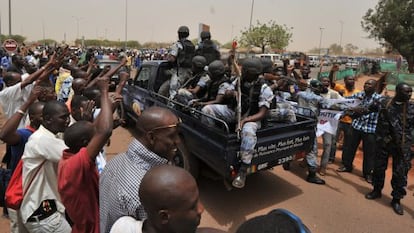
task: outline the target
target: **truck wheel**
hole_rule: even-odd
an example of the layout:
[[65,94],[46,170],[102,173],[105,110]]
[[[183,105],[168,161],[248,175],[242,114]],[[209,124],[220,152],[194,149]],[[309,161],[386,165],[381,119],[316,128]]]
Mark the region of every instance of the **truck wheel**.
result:
[[287,162],[285,163],[282,164],[284,170],[290,170],[290,162]]
[[178,145],[178,150],[177,154],[174,159],[174,165],[184,168],[187,171],[196,179],[198,178],[199,172],[199,162],[197,158],[192,154],[188,152],[184,144],[182,143]]

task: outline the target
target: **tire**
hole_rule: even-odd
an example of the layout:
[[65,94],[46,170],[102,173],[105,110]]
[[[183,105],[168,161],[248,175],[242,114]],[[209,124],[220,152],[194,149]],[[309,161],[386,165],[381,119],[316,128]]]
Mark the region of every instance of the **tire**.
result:
[[192,154],[188,152],[184,143],[182,143],[178,145],[178,150],[173,162],[175,166],[177,166],[183,168],[187,171],[196,179],[198,178],[199,172],[199,162],[197,158]]

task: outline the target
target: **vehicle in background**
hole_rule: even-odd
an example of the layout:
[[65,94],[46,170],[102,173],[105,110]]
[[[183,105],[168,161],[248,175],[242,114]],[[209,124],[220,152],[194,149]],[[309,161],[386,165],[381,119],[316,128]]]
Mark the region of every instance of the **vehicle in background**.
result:
[[321,63],[320,62],[319,56],[315,55],[309,55],[308,58],[309,62],[309,66],[312,67],[319,67]]
[[275,67],[283,67],[282,55],[280,54],[257,54],[256,57],[262,58],[266,58],[271,60],[273,63]]
[[[106,66],[110,66],[111,68],[111,69],[119,65],[120,63],[121,62],[117,60],[105,59],[98,59],[96,62],[97,65],[99,70],[103,70],[105,67]],[[121,68],[121,69],[110,78],[109,90],[112,91],[114,91],[119,82],[119,78],[118,73],[121,71],[126,71],[124,67]]]
[[359,62],[355,59],[352,57],[348,57],[348,60],[346,64],[345,65],[345,69],[350,69],[357,70],[359,67]]

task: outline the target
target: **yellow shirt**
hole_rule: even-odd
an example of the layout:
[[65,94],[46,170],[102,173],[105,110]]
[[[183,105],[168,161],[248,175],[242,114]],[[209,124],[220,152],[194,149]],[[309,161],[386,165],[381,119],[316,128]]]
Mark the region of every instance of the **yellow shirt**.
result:
[[[360,90],[356,89],[351,90],[347,90],[344,85],[341,85],[342,86],[344,91],[343,94],[344,97],[350,96],[356,93],[360,92]],[[352,123],[352,118],[349,116],[348,115],[344,116],[341,120],[342,122],[350,124]],[[340,84],[336,84],[335,88],[338,85],[340,85]]]

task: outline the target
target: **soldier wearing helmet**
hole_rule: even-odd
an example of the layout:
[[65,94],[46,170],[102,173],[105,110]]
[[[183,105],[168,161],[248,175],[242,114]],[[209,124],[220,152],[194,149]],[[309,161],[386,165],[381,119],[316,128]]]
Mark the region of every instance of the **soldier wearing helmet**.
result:
[[223,62],[219,60],[217,60],[208,65],[208,72],[210,76],[211,81],[207,88],[207,92],[205,96],[199,100],[193,103],[196,106],[200,106],[202,107],[201,111],[206,114],[205,116],[202,116],[201,121],[211,126],[214,126],[214,120],[211,118],[206,115],[217,117],[216,113],[220,115],[226,121],[232,122],[234,118],[234,113],[228,105],[231,103],[226,102],[225,94],[227,90],[233,88],[229,78],[225,75],[225,68]]
[[205,57],[207,61],[207,65],[208,64],[215,60],[220,60],[220,52],[219,52],[217,47],[211,39],[211,35],[209,31],[202,31],[200,34],[201,41],[198,45],[196,51],[196,55],[200,55]]
[[201,56],[195,56],[192,60],[192,72],[193,76],[187,82],[183,84],[182,88],[180,88],[176,97],[177,100],[185,104],[188,104],[190,100],[195,99],[199,99],[205,96],[208,86],[211,81],[208,73],[205,68],[207,64],[207,62],[205,58]]
[[169,88],[170,86],[169,94],[169,98],[173,99],[177,93],[178,90],[191,76],[192,59],[195,54],[195,46],[191,41],[187,39],[189,35],[189,28],[186,26],[180,26],[177,31],[179,40],[171,46],[170,51],[167,58],[169,62],[173,64],[173,74],[171,78]]
[[[241,161],[237,176],[233,182],[233,186],[239,188],[244,188],[247,171],[250,166],[257,140],[256,132],[261,126],[261,121],[265,118],[267,111],[270,107],[274,95],[270,88],[265,82],[262,75],[263,67],[259,58],[249,58],[242,64],[241,81],[241,111],[242,118],[240,122],[240,128],[236,127],[241,133],[241,148],[240,146]],[[218,92],[218,96],[221,96],[221,102],[207,105],[202,110],[202,112],[223,120],[229,123],[236,123],[236,107],[237,101],[236,97],[238,88],[236,79],[231,84],[223,82]],[[224,65],[216,66],[220,61],[214,61],[209,66],[209,71],[212,75],[213,83],[215,73],[225,73]],[[211,118],[205,123],[214,124]]]

